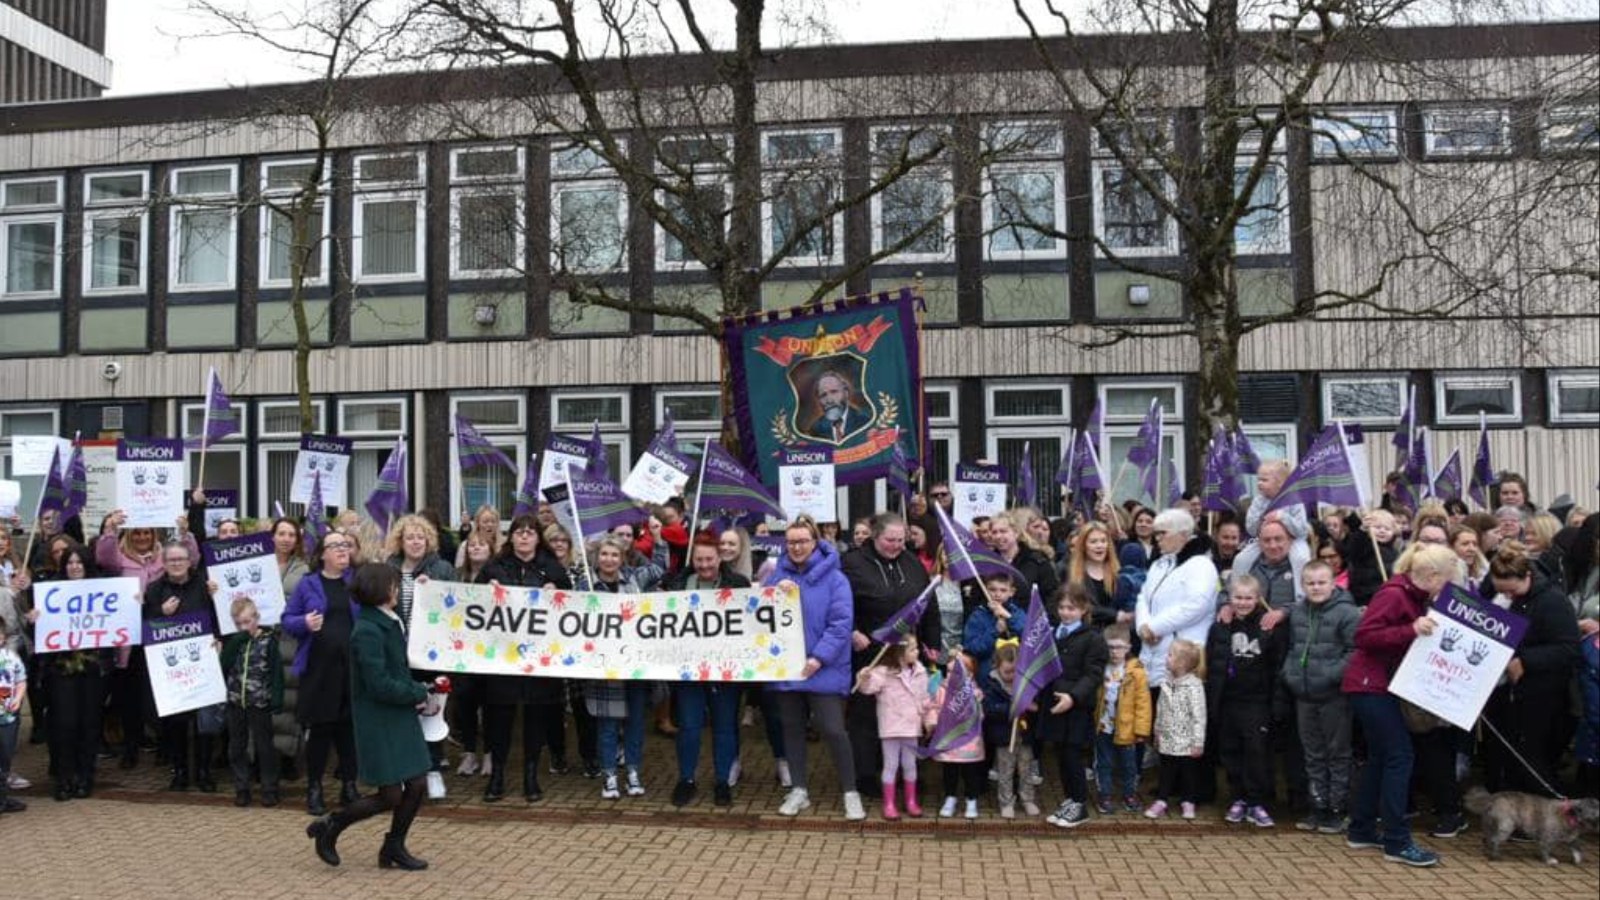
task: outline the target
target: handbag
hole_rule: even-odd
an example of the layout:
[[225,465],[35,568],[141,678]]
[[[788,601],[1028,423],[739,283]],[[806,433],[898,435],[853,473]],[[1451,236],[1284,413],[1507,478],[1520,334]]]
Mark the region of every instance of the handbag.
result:
[[199,735],[217,735],[223,733],[226,729],[226,703],[219,703],[199,708],[196,712],[196,730]]
[[1397,698],[1407,730],[1413,734],[1424,734],[1443,727],[1449,727],[1451,723],[1439,716],[1405,699]]

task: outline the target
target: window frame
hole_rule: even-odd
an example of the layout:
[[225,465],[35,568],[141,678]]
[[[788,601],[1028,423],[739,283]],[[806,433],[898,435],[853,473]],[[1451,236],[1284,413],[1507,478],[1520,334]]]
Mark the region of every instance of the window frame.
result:
[[[705,271],[705,265],[699,260],[694,258],[685,251],[686,260],[670,260],[667,255],[667,242],[675,240],[658,221],[653,221],[652,226],[655,232],[655,267],[657,271],[679,272],[684,271]],[[731,216],[726,213],[731,211],[733,188],[731,181],[725,174],[711,173],[696,174],[694,184],[697,189],[704,187],[720,187],[723,195],[725,213],[722,218],[722,230],[725,241],[728,232]],[[665,211],[670,193],[657,190],[657,202]]]
[[[449,196],[449,278],[454,279],[505,278],[521,275],[526,264],[526,198],[519,182],[476,179],[467,186],[452,187]],[[499,268],[485,269],[466,269],[461,266],[462,237],[461,222],[461,205],[464,198],[487,196],[504,196],[509,194],[514,202],[513,246],[513,264]]]
[[[985,429],[985,443],[986,459],[1002,462],[998,444],[1002,440],[1033,442],[1052,440],[1056,442],[1058,450],[1065,446],[1067,434],[1060,426],[1040,425],[988,425]],[[1056,462],[1052,462],[1050,469],[1035,471],[1035,483],[1045,489],[1042,494],[1045,499],[1041,512],[1048,517],[1058,516],[1061,510],[1060,491],[1054,479]],[[1015,466],[1007,468],[1011,481],[1007,486],[1008,498],[1014,506],[1020,498],[1015,495],[1019,470]],[[1039,499],[1035,498],[1032,505],[1038,507]]]
[[1096,386],[1096,398],[1106,424],[1133,424],[1136,430],[1148,412],[1142,411],[1134,416],[1111,412],[1107,390],[1127,389],[1174,390],[1174,406],[1166,408],[1163,422],[1184,421],[1184,384],[1181,378],[1164,379],[1156,378],[1102,379]]
[[[148,169],[104,169],[84,172],[82,176],[83,192],[83,207],[86,211],[131,206],[144,206],[149,202],[150,188],[150,173]],[[138,197],[106,200],[91,200],[92,182],[101,178],[125,177],[132,175],[140,177],[140,188]]]
[[[982,207],[983,249],[985,260],[1010,261],[1032,259],[1065,259],[1068,252],[1068,243],[1061,235],[1067,232],[1066,173],[1064,163],[1046,157],[1024,160],[1009,160],[994,163],[986,167],[983,176],[984,201]],[[1051,178],[1053,182],[1053,201],[1054,229],[1061,234],[1047,236],[1053,247],[1038,249],[997,250],[994,245],[996,237],[1003,229],[997,225],[999,194],[995,186],[995,175],[1040,174]],[[1037,229],[1025,226],[1011,226],[1017,230],[1043,234]]]
[[[664,414],[668,397],[676,396],[693,397],[716,397],[720,406],[722,397],[720,388],[713,385],[703,388],[676,387],[656,389],[652,397],[654,426],[658,431],[664,423]],[[693,432],[720,431],[724,420],[686,419],[674,419],[675,430]],[[552,416],[555,408],[552,404]]]
[[1593,413],[1581,412],[1566,412],[1561,409],[1560,394],[1564,382],[1576,382],[1578,386],[1594,386],[1600,389],[1600,373],[1592,369],[1570,369],[1568,370],[1550,370],[1546,372],[1549,421],[1552,425],[1591,425],[1600,424],[1600,412]]
[[[1053,424],[1059,426],[1070,424],[1071,412],[1071,386],[1069,382],[1037,381],[997,381],[984,384],[984,427],[991,430],[996,427],[1016,425],[1020,426]],[[1052,391],[1059,393],[1061,402],[1061,412],[1053,415],[1002,415],[996,412],[997,395],[1002,392],[1015,390]]]
[[[1395,159],[1401,154],[1398,111],[1392,107],[1329,107],[1313,115],[1311,121],[1311,136],[1312,158],[1319,161],[1346,158],[1375,159]],[[1375,131],[1369,127],[1348,121],[1356,116],[1382,116],[1385,121],[1386,147],[1374,150],[1344,146],[1330,133],[1336,128],[1353,129],[1358,136],[1364,137]]]
[[1572,111],[1589,116],[1600,122],[1600,103],[1590,102],[1567,102],[1551,104],[1541,110],[1539,125],[1539,145],[1541,153],[1549,153],[1556,154],[1593,152],[1600,149],[1600,128],[1596,132],[1594,137],[1574,143],[1551,141],[1551,121],[1554,113]]
[[[426,270],[426,210],[424,200],[424,188],[412,188],[400,190],[372,190],[356,192],[352,199],[351,256],[351,279],[353,284],[376,284],[416,282],[424,279]],[[416,210],[413,243],[416,266],[412,272],[400,273],[370,274],[366,272],[363,258],[366,220],[366,207],[370,204],[399,202],[410,201]]]
[[[885,198],[898,187],[919,180],[938,180],[942,210],[939,216],[942,232],[941,249],[935,252],[919,252],[908,249],[882,257],[878,263],[933,263],[953,261],[956,238],[954,224],[955,203],[952,165],[949,159],[951,134],[947,127],[909,124],[892,124],[871,127],[868,137],[869,155],[872,159],[871,176],[875,183],[886,172],[876,155],[878,137],[886,134],[905,133],[913,144],[920,133],[934,133],[945,145],[945,150],[935,157],[906,172],[894,182],[873,194],[869,201],[872,254],[881,253],[891,244],[884,236],[885,225],[883,211]],[[922,151],[909,149],[909,154],[914,155]]]
[[[474,423],[482,435],[492,444],[499,447],[503,444],[515,447],[510,455],[516,467],[515,477],[519,486],[525,478],[529,462],[528,439],[528,398],[525,392],[497,392],[479,391],[450,395],[448,399],[449,414],[453,423],[463,402],[480,401],[512,401],[516,404],[517,420],[512,424]],[[459,460],[459,445],[457,440],[447,437],[450,471],[448,488],[450,509],[466,511],[469,515],[475,511],[465,510],[464,501],[462,470]]]
[[[844,173],[844,136],[842,126],[762,129],[760,133],[763,198],[760,212],[763,261],[772,259],[777,251],[775,239],[775,213],[781,189],[790,183],[826,177],[829,181],[829,197],[835,199],[842,196]],[[803,135],[828,135],[831,140],[830,148],[824,155],[803,159],[774,159],[770,152],[772,138]],[[842,265],[844,252],[844,215],[840,212],[832,216],[826,225],[830,233],[831,254],[824,256],[787,256],[776,262],[779,268]],[[868,225],[875,235],[876,226]]]
[[601,421],[600,428],[603,434],[609,429],[628,430],[631,426],[630,392],[626,389],[600,388],[566,389],[553,389],[550,394],[550,420],[549,425],[552,432],[567,434],[581,428],[587,435],[593,426],[594,420],[585,421],[580,423],[563,421],[560,417],[560,400],[586,397],[611,398],[619,400],[621,416],[620,421],[614,422]]
[[[0,214],[0,300],[54,299],[61,297],[64,265],[64,213],[40,211],[9,214]],[[12,226],[38,225],[48,224],[54,227],[52,259],[53,278],[51,287],[46,290],[30,290],[11,292],[7,287],[12,263],[8,249],[9,245],[8,232]]]
[[[1425,109],[1422,114],[1423,125],[1424,155],[1429,158],[1500,157],[1509,155],[1512,149],[1510,132],[1509,111],[1503,106],[1457,106],[1443,105]],[[1451,114],[1493,114],[1498,120],[1499,141],[1494,148],[1441,148],[1436,144],[1442,133],[1435,128],[1436,117]]]
[[[354,192],[393,192],[425,189],[427,180],[427,174],[424,156],[421,150],[396,150],[392,151],[373,151],[355,154],[352,158],[351,169],[351,181]],[[415,162],[415,171],[415,180],[363,180],[360,174],[362,165],[367,160],[401,158],[407,156]]]
[[[272,257],[272,218],[276,210],[266,201],[273,200],[292,200],[300,188],[269,188],[269,170],[281,166],[315,164],[315,157],[286,157],[261,161],[260,186],[261,200],[259,219],[259,241],[258,280],[262,288],[283,288],[292,286],[292,278],[274,278],[270,276]],[[330,214],[331,183],[326,164],[323,179],[316,189],[316,205],[320,207],[322,228],[318,240],[319,274],[315,277],[304,277],[303,286],[324,286],[329,283],[330,245],[333,239]]]
[[[1163,240],[1160,245],[1145,247],[1124,247],[1111,244],[1106,235],[1105,212],[1105,190],[1103,173],[1108,170],[1127,170],[1126,166],[1114,160],[1100,159],[1091,163],[1091,190],[1094,221],[1094,233],[1097,239],[1095,250],[1097,258],[1110,259],[1117,257],[1153,257],[1174,256],[1179,253],[1179,234],[1175,218],[1163,210],[1157,210],[1163,221]],[[1167,190],[1171,189],[1171,179],[1158,168],[1151,166],[1142,167],[1157,177]],[[1111,247],[1111,253],[1107,252],[1102,243]]]
[[[202,418],[199,423],[203,428],[206,403],[201,401],[179,403],[178,417],[180,437],[186,440],[201,438],[201,431],[191,432],[188,427],[190,413],[201,412]],[[230,401],[230,408],[234,411],[237,422],[246,423],[248,414],[247,403],[239,401]],[[244,428],[222,439],[224,443],[243,443],[245,439]],[[214,444],[210,447],[218,446]]]
[[[1410,388],[1410,379],[1404,375],[1322,375],[1319,387],[1321,420],[1326,423],[1338,421],[1347,424],[1356,424],[1364,427],[1391,428],[1397,427],[1403,417]],[[1399,398],[1400,412],[1392,417],[1376,417],[1370,416],[1344,417],[1334,415],[1332,388],[1339,384],[1363,384],[1389,383],[1396,386]]]
[[[298,440],[304,434],[297,428],[292,432],[269,430],[267,426],[267,412],[287,408],[294,409],[298,416],[298,401],[293,399],[265,399],[255,401],[256,415],[256,438],[263,440],[286,439]],[[324,428],[327,421],[326,402],[323,398],[312,398],[311,403],[318,433]]]
[[[148,287],[149,211],[142,204],[131,204],[123,206],[101,205],[91,207],[85,206],[83,213],[82,242],[82,272],[81,291],[84,296],[108,296],[145,293]],[[92,223],[103,220],[122,220],[136,217],[139,223],[138,278],[135,285],[115,285],[107,287],[93,287],[93,277],[95,265],[94,252],[94,231]]]
[[[168,174],[168,191],[171,202],[168,212],[168,258],[167,290],[172,293],[190,293],[233,290],[237,286],[239,218],[238,198],[239,184],[239,167],[237,163],[207,163],[175,167]],[[186,283],[179,281],[184,247],[178,229],[179,220],[187,212],[219,211],[227,215],[228,223],[226,277],[223,281]],[[229,189],[225,192],[190,194],[178,193],[178,180],[185,173],[227,170],[229,177]]]
[[[409,435],[411,431],[410,403],[408,397],[397,395],[342,397],[337,399],[335,410],[336,434],[343,437],[360,438],[395,438]],[[356,429],[347,427],[346,413],[349,407],[363,405],[394,405],[400,410],[400,428],[390,430],[380,429]]]
[[[521,143],[489,143],[451,147],[449,154],[449,180],[452,185],[470,185],[504,183],[508,182],[520,184],[525,181],[527,168],[526,163],[526,149]],[[459,162],[462,157],[473,153],[505,151],[515,150],[516,168],[514,172],[485,175],[464,175],[459,172]]]
[[[1255,241],[1239,241],[1239,232],[1252,210],[1250,206],[1234,225],[1235,255],[1282,255],[1290,252],[1289,239],[1291,228],[1291,210],[1288,183],[1289,176],[1287,158],[1274,152],[1273,159],[1262,173],[1264,179],[1268,171],[1275,173],[1275,198],[1273,208],[1276,214],[1276,226],[1268,238]],[[1247,173],[1254,161],[1241,156],[1235,163],[1235,180],[1236,188],[1242,173]],[[1257,188],[1263,183],[1258,179]]]
[[[554,272],[593,276],[625,273],[629,271],[630,247],[628,222],[630,205],[626,185],[619,179],[613,177],[585,178],[575,177],[552,181],[550,193],[550,265]],[[618,231],[621,241],[615,265],[607,267],[577,267],[566,265],[563,260],[561,231],[562,194],[571,191],[593,190],[597,188],[612,188],[618,193],[617,214]]]
[[[1434,422],[1440,427],[1477,425],[1480,421],[1495,425],[1523,425],[1524,419],[1521,378],[1517,372],[1460,370],[1435,373],[1433,380],[1435,411]],[[1473,383],[1485,384],[1502,381],[1510,388],[1513,412],[1508,414],[1473,414],[1461,415],[1446,413],[1448,392],[1453,388]]]
[[[60,437],[62,416],[61,410],[54,406],[2,406],[0,410],[0,473],[5,472],[9,463],[14,459],[13,434],[7,433],[4,424],[4,419],[13,416],[49,415],[51,420],[50,430],[46,432],[27,432],[23,436],[47,436]],[[36,522],[37,502],[30,504],[24,500],[19,502],[17,514],[25,528],[32,528]],[[41,496],[47,475],[18,476],[14,474],[9,479],[20,482],[24,479],[39,479]]]

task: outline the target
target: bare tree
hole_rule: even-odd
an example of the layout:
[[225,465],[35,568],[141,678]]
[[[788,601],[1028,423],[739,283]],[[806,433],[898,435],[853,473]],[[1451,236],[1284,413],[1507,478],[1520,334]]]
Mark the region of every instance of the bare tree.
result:
[[[1443,323],[1463,314],[1506,316],[1518,324],[1526,347],[1537,342],[1536,313],[1567,279],[1594,279],[1597,258],[1592,228],[1574,230],[1574,222],[1591,221],[1596,195],[1592,148],[1532,164],[1434,167],[1404,156],[1405,125],[1320,108],[1349,79],[1368,78],[1390,91],[1471,101],[1502,97],[1463,66],[1433,66],[1413,54],[1391,53],[1388,30],[1441,15],[1441,5],[1415,0],[1350,3],[1343,0],[1168,2],[1164,0],[1114,0],[1080,15],[1052,0],[1012,0],[1068,112],[1088,122],[1095,147],[1095,176],[1103,201],[1097,227],[1073,229],[1072,239],[1092,241],[1098,255],[1131,272],[1178,287],[1185,301],[1179,322],[1075,327],[1066,336],[1081,348],[1101,348],[1135,338],[1182,338],[1195,342],[1200,420],[1190,433],[1190,459],[1200,459],[1214,425],[1232,429],[1238,422],[1240,347],[1247,335],[1276,326],[1359,314]],[[1253,307],[1242,298],[1240,256],[1288,254],[1291,236],[1314,228],[1323,239],[1361,242],[1360,264],[1334,284],[1297,276],[1285,302]],[[1329,188],[1361,202],[1325,212],[1314,203],[1294,207],[1289,190],[1288,147],[1294,144],[1339,161],[1342,173]],[[1576,71],[1540,72],[1524,92],[1552,99],[1584,89]],[[1482,125],[1461,122],[1464,141]],[[1550,232],[1530,242],[1530,229],[1541,226]],[[1119,32],[1112,41],[1087,32]]]

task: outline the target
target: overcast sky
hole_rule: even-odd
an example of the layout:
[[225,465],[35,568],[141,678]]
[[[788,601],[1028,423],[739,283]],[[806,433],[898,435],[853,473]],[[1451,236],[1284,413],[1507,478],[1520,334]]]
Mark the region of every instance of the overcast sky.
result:
[[[185,0],[114,0],[110,5],[106,51],[115,66],[110,94],[144,94],[300,80],[306,76],[248,40],[186,37],[205,32],[208,22],[187,12]],[[955,39],[1024,33],[1009,0],[802,0],[826,9],[837,40],[846,43]]]

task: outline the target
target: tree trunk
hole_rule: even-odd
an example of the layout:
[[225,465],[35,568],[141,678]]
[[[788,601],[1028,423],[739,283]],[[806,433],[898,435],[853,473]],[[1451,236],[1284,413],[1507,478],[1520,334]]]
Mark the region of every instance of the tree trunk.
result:
[[1203,261],[1206,267],[1197,270],[1191,287],[1195,314],[1195,332],[1198,353],[1197,404],[1199,419],[1188,431],[1187,457],[1192,471],[1202,471],[1207,446],[1216,427],[1230,431],[1239,424],[1239,349],[1242,331],[1238,309],[1236,270],[1232,254],[1228,252]]

